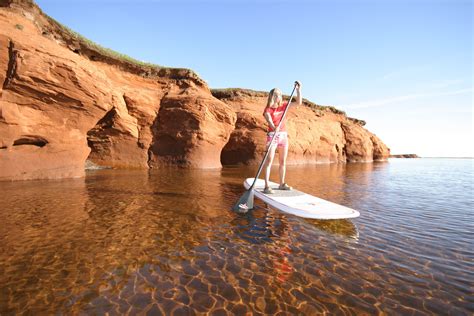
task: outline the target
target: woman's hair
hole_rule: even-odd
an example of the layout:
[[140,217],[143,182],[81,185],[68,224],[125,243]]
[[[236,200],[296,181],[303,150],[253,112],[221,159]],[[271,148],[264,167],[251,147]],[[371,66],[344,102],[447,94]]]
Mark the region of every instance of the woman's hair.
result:
[[272,106],[276,101],[275,99],[278,94],[278,92],[281,97],[281,93],[280,89],[276,88],[274,88],[270,90],[267,101],[266,109]]

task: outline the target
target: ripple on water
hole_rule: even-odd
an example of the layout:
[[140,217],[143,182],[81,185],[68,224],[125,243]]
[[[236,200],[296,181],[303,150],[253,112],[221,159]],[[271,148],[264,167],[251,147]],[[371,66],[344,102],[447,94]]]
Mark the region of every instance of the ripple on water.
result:
[[0,222],[0,314],[32,313],[119,314],[147,312],[151,314],[198,314],[211,313],[216,315],[253,314],[376,314],[471,314],[474,304],[472,293],[474,256],[472,242],[472,170],[470,162],[421,160],[377,164],[322,165],[288,168],[288,182],[302,190],[361,211],[361,217],[355,220],[320,221],[303,219],[282,213],[256,200],[257,209],[245,215],[234,214],[228,210],[243,192],[242,179],[253,175],[254,169],[236,168],[210,171],[160,170],[151,172],[106,170],[89,172],[86,179],[0,183],[3,199]]

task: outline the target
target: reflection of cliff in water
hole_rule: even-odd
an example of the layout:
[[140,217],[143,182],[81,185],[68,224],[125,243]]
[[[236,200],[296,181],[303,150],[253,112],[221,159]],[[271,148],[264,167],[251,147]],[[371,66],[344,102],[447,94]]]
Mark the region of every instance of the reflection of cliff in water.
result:
[[[3,246],[0,258],[10,273],[8,279],[0,279],[0,289],[2,293],[12,288],[11,297],[19,297],[15,308],[2,306],[2,310],[21,312],[35,301],[46,298],[45,304],[35,304],[42,309],[29,308],[30,312],[46,313],[63,310],[78,311],[97,301],[103,291],[111,291],[123,297],[133,296],[137,277],[146,280],[139,284],[153,284],[157,279],[151,276],[173,270],[173,263],[187,261],[194,255],[194,249],[203,244],[213,218],[217,218],[224,208],[222,196],[222,184],[217,181],[218,175],[212,172],[193,172],[175,169],[156,172],[108,170],[89,172],[85,179],[20,183],[13,184],[17,197],[11,195],[11,200],[5,200],[6,205],[18,205],[8,213],[0,212],[5,231],[0,229],[0,236]],[[15,199],[23,202],[15,204]]]
[[153,255],[166,256],[171,250],[180,251],[191,248],[200,242],[200,237],[199,227],[193,223],[198,220],[200,207],[191,203],[193,194],[188,194],[186,185],[188,178],[182,181],[182,190],[174,190],[172,183],[176,182],[176,178],[171,178],[166,175],[151,175],[146,171],[122,172],[115,170],[113,176],[107,176],[102,179],[99,172],[86,180],[89,199],[87,205],[90,221],[97,225],[97,231],[93,234],[99,234],[106,246],[110,245],[116,254],[122,256],[126,254],[135,260],[142,259],[148,261],[146,248],[153,249]]

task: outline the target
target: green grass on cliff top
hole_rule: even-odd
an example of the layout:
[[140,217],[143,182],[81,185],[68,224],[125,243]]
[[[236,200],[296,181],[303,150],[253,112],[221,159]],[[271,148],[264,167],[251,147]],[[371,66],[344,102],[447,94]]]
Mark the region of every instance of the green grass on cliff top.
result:
[[[90,50],[95,51],[104,56],[113,59],[126,62],[131,64],[150,69],[150,68],[158,70],[161,69],[173,69],[170,67],[165,67],[157,64],[140,61],[125,54],[120,53],[109,48],[104,47],[94,42],[59,22],[53,18],[42,12],[46,18],[55,24],[74,40],[82,43]],[[241,94],[252,96],[267,96],[269,92],[255,91],[250,89],[230,88],[224,89],[212,89],[211,91],[214,96],[220,98],[235,96]],[[346,116],[345,112],[338,109],[333,106],[329,106],[319,105],[303,98],[303,104],[316,111],[329,111],[336,114],[340,114]],[[365,121],[349,118],[362,126],[365,125]],[[185,69],[193,73],[195,72],[191,69],[181,68],[179,69]],[[288,98],[290,96],[284,96]]]
[[78,41],[83,43],[92,50],[94,50],[103,55],[111,58],[121,60],[141,66],[147,67],[158,68],[167,68],[160,65],[141,61],[133,58],[125,54],[120,53],[109,48],[104,47],[98,44],[73,30],[59,22],[53,18],[43,13],[49,20],[56,24],[66,32],[72,38]]
[[100,45],[92,41],[57,21],[43,12],[38,8],[43,16],[46,18],[52,28],[53,34],[60,37],[67,45],[72,50],[94,61],[98,59],[109,64],[117,64],[125,70],[135,73],[144,77],[167,76],[173,79],[191,78],[204,84],[205,81],[199,77],[199,75],[191,69],[187,68],[166,67],[161,65],[140,61],[131,57]]

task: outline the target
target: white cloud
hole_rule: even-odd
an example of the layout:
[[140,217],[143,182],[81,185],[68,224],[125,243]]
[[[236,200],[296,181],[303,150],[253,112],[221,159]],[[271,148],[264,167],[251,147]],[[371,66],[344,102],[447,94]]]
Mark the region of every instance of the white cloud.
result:
[[412,94],[405,95],[374,100],[365,101],[346,105],[341,107],[347,109],[357,109],[374,107],[378,107],[410,100],[433,97],[457,95],[461,94],[470,93],[474,92],[472,86],[471,88],[467,88],[450,91],[442,92],[432,92]]

